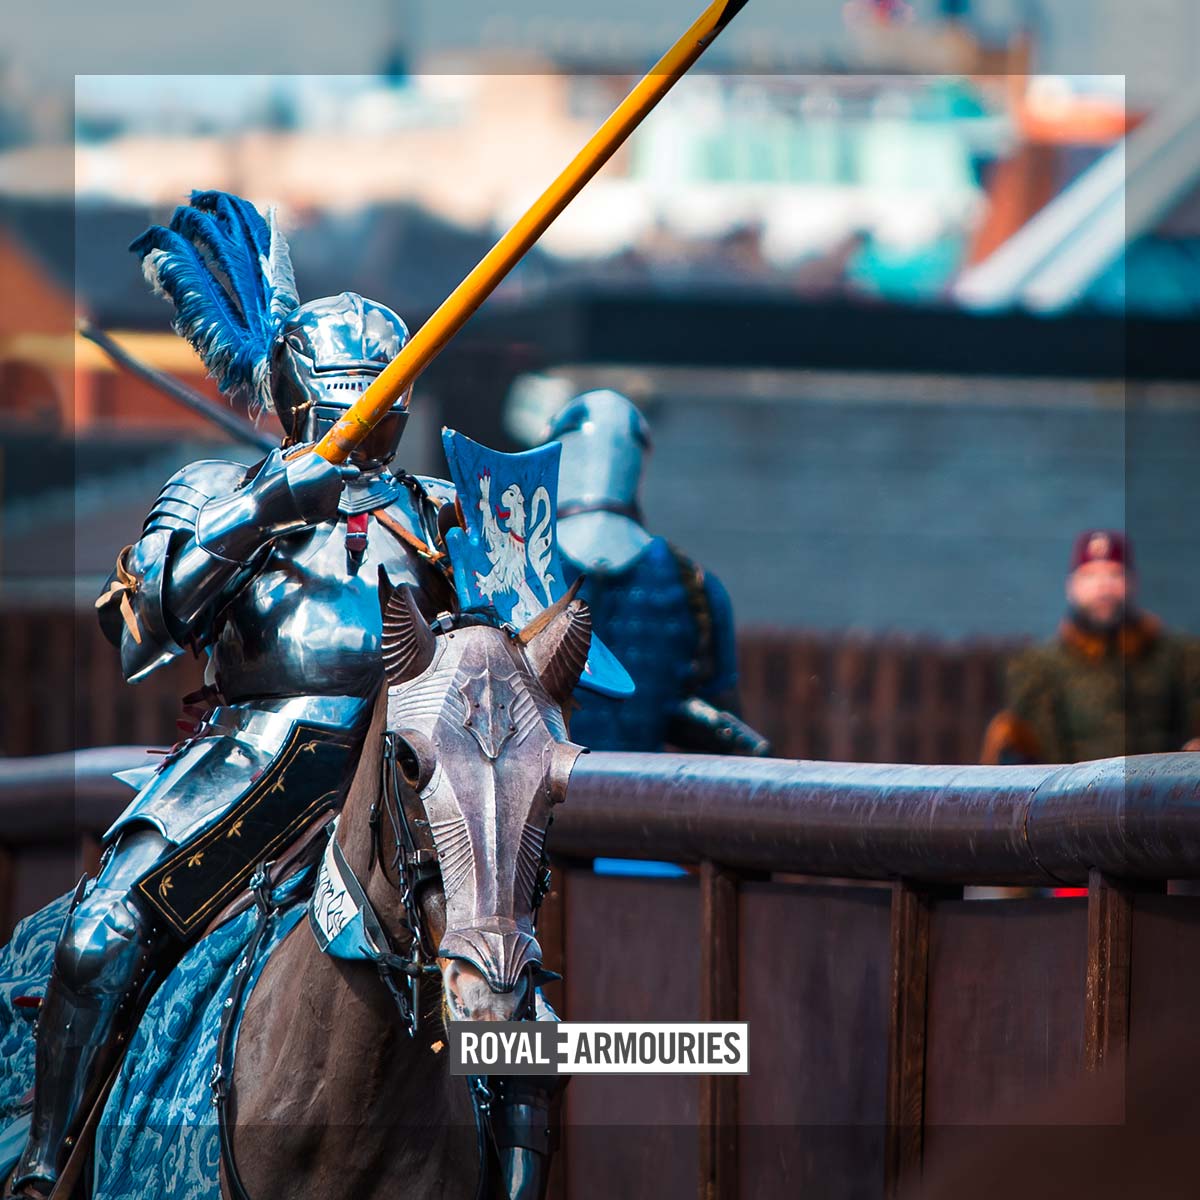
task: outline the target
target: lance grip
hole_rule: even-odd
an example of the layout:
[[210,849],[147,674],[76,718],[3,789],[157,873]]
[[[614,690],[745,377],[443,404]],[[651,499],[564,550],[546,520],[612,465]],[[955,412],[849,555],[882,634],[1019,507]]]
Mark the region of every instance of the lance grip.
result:
[[748,0],[715,0],[637,85],[533,205],[490,250],[315,447],[315,452],[331,463],[343,463],[366,436],[572,200],[715,39]]

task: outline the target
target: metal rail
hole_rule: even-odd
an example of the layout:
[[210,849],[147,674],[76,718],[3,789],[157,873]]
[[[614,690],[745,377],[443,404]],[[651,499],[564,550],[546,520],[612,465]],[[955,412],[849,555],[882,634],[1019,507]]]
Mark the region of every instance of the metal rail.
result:
[[[939,883],[1086,883],[1090,868],[1122,879],[1200,878],[1200,756],[1182,753],[1110,759],[1065,766],[1002,767],[859,764],[607,752],[582,755],[571,776],[567,803],[556,811],[551,844],[556,855],[668,859],[689,864],[708,860],[735,869]],[[36,758],[0,760],[0,843],[11,845],[60,838],[64,829],[102,831],[132,795],[110,772],[150,762],[142,747],[114,747]]]
[[732,868],[937,883],[1085,883],[1091,868],[1126,879],[1200,878],[1200,756],[1182,753],[1109,759],[1066,766],[1007,767],[858,764],[673,755],[596,753],[581,757],[572,775],[567,802],[557,816],[550,844],[556,853],[658,858],[690,863],[708,859]]

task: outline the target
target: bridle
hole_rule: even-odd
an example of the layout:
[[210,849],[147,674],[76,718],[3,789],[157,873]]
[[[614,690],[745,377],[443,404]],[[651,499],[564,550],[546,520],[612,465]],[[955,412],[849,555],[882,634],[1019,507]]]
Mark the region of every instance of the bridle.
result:
[[[409,812],[407,801],[420,795],[404,778],[400,763],[406,744],[401,734],[385,730],[381,772],[380,799],[372,804],[368,820],[371,830],[370,871],[378,860],[384,879],[400,893],[405,916],[400,924],[409,937],[408,956],[396,955],[388,944],[375,963],[411,1037],[419,1030],[419,983],[423,975],[440,974],[435,948],[429,944],[417,896],[426,885],[440,879],[440,863],[431,839],[423,846],[414,829],[429,827],[426,818]],[[550,887],[550,862],[543,848],[531,900],[531,911],[535,926],[540,907]],[[537,984],[559,977],[554,973],[542,970],[531,974],[523,1003],[513,1014],[512,1020],[533,1019]],[[385,814],[393,837],[394,850],[389,859],[385,856],[382,829]],[[385,943],[390,940],[380,926]]]
[[[421,977],[439,973],[436,948],[429,943],[418,901],[419,892],[427,885],[440,879],[440,863],[423,811],[410,813],[409,802],[420,802],[420,793],[414,782],[406,778],[401,763],[406,750],[413,753],[401,733],[384,730],[379,799],[372,804],[368,820],[371,831],[370,872],[378,861],[385,880],[400,893],[405,916],[400,924],[410,939],[407,956],[394,953],[386,932],[379,923],[381,953],[375,962],[381,978],[395,1002],[409,1036],[415,1036],[419,1028],[419,986]],[[515,637],[518,629],[490,612],[443,612],[430,626],[435,636],[471,626],[488,626]],[[531,915],[535,927],[541,904],[550,888],[550,862],[543,846],[531,900]],[[523,1004],[513,1014],[512,1020],[534,1019],[535,991],[538,984],[559,978],[557,974],[539,968],[529,979]],[[386,856],[382,828],[385,814],[393,839],[394,851]]]
[[[397,953],[389,934],[371,906],[364,887],[344,859],[331,822],[326,849],[356,902],[371,951],[363,956],[372,961],[395,1004],[408,1035],[415,1038],[420,1026],[420,983],[425,976],[440,975],[435,947],[430,945],[418,898],[423,888],[441,879],[441,867],[426,817],[408,809],[410,801],[420,801],[420,791],[405,778],[401,758],[412,751],[401,734],[384,729],[379,794],[369,811],[370,847],[368,874],[379,864],[384,880],[399,893],[404,914],[400,925],[409,938],[407,953]],[[233,1061],[235,1032],[252,966],[278,910],[272,898],[271,864],[261,863],[250,882],[259,913],[255,931],[234,972],[231,995],[225,1000],[216,1047],[216,1061],[210,1082],[217,1113],[220,1150],[228,1187],[235,1200],[250,1200],[236,1164],[230,1122],[233,1093]],[[467,1079],[475,1120],[480,1170],[477,1187],[477,1200],[489,1193],[489,1144],[496,1144],[490,1115],[494,1097],[486,1076],[471,1076]],[[512,1020],[534,1019],[538,985],[562,977],[539,967],[530,969],[523,1004],[513,1015]],[[550,884],[549,860],[543,845],[530,901],[533,927]],[[444,615],[432,624],[436,633],[464,625],[487,624],[496,627],[499,623],[473,614]],[[394,842],[392,854],[386,855],[382,829],[385,816]],[[508,633],[516,633],[512,626],[501,625]]]
[[[396,1006],[408,1037],[415,1038],[420,1026],[420,984],[423,977],[440,974],[435,948],[430,947],[417,895],[422,888],[440,878],[439,858],[433,845],[420,845],[413,829],[428,822],[407,810],[406,799],[419,794],[403,782],[400,764],[404,742],[398,734],[384,730],[379,797],[369,811],[370,847],[368,873],[379,863],[385,881],[400,893],[404,914],[401,924],[409,939],[408,954],[397,953],[388,932],[370,904],[365,889],[341,854],[334,822],[330,824],[326,853],[332,853],[342,878],[350,885],[373,949],[370,958]],[[250,882],[259,914],[254,933],[236,968],[230,997],[225,1002],[216,1047],[216,1061],[210,1083],[217,1112],[219,1145],[227,1184],[234,1200],[250,1200],[235,1159],[230,1119],[233,1096],[233,1058],[236,1026],[254,960],[277,911],[271,897],[270,864],[263,863]],[[468,1076],[480,1169],[476,1200],[489,1193],[489,1144],[495,1141],[490,1115],[494,1097],[486,1076]],[[390,859],[385,856],[382,828],[385,813],[395,847]],[[532,979],[527,992],[528,1016],[532,1016],[534,990]],[[533,910],[545,893],[540,875]],[[513,1019],[522,1019],[527,1015],[523,1008]]]
[[[401,923],[410,940],[407,957],[395,953],[385,930],[379,925],[384,941],[376,965],[382,980],[395,1002],[402,1021],[410,1037],[415,1037],[420,1023],[419,989],[422,976],[441,973],[436,961],[436,949],[429,945],[417,895],[424,886],[440,878],[437,850],[431,845],[419,845],[413,831],[416,822],[427,825],[423,818],[409,815],[405,801],[407,795],[418,794],[403,785],[399,763],[403,739],[391,731],[383,731],[380,798],[372,804],[368,820],[371,832],[370,870],[379,862],[384,879],[400,893],[404,916]],[[382,818],[385,813],[393,836],[394,851],[389,866],[384,854]]]

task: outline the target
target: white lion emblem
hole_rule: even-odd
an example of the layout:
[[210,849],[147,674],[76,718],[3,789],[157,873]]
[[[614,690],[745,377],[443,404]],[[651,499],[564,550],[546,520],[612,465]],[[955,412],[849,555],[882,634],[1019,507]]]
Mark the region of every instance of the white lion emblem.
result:
[[[552,519],[550,498],[546,486],[540,486],[534,491],[530,507],[531,520],[527,525],[526,502],[522,490],[515,483],[506,488],[501,495],[501,505],[494,509],[490,498],[491,476],[486,470],[480,474],[480,510],[487,555],[493,567],[488,573],[475,572],[476,585],[486,600],[505,593],[515,593],[516,599],[510,619],[516,625],[523,626],[553,601],[550,590],[553,577],[549,572],[552,547]],[[544,598],[537,597],[529,583],[527,567],[531,569],[544,594]],[[507,528],[501,526],[501,521],[507,521]]]

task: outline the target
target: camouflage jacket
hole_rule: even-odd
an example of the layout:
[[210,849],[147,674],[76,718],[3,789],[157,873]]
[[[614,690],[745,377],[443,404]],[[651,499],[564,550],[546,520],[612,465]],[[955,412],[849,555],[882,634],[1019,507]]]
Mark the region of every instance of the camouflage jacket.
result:
[[1155,617],[1142,613],[1131,618],[1114,638],[1099,637],[1064,619],[1054,640],[1016,655],[1007,668],[1006,708],[991,721],[985,739],[981,761],[993,763],[1048,763],[1085,761],[1121,755],[1176,751],[1200,734],[1200,643],[1167,632]]

